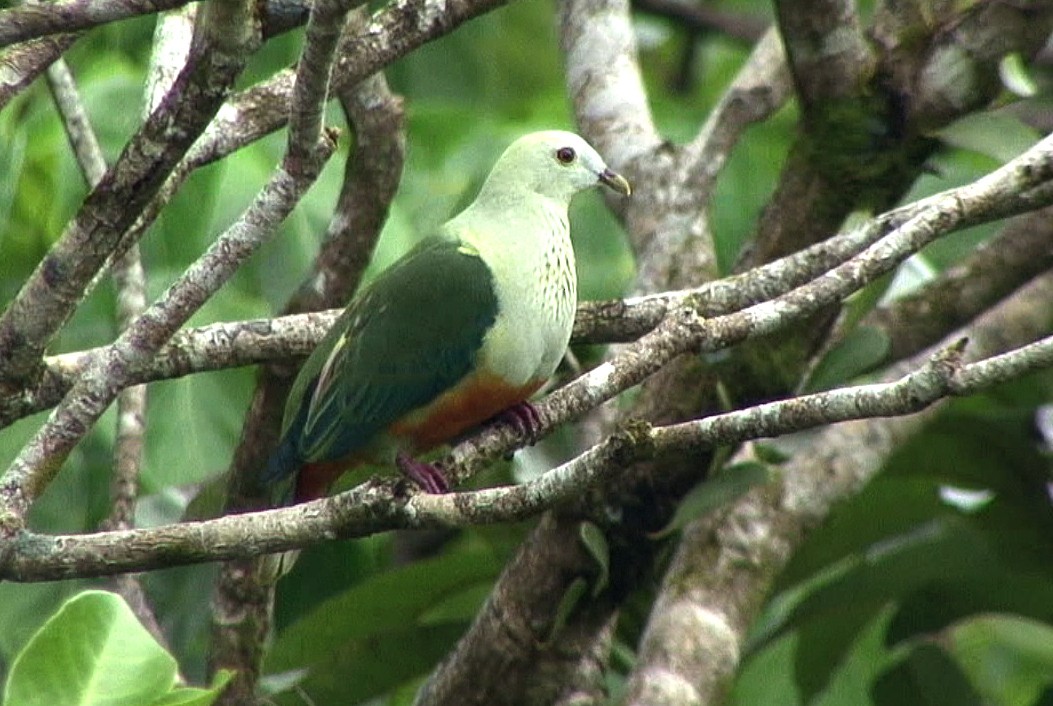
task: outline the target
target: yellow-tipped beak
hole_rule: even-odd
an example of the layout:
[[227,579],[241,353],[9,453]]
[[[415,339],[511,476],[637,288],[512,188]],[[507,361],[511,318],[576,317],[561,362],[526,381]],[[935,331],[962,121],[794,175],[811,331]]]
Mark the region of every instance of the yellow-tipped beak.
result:
[[631,187],[628,181],[622,176],[609,169],[606,169],[598,175],[600,182],[624,196],[631,196]]

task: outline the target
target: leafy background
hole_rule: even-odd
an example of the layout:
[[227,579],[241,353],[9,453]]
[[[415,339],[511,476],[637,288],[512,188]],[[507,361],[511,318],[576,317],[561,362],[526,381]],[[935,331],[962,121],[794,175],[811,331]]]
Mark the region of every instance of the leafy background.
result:
[[[899,452],[865,492],[838,508],[786,569],[754,633],[730,702],[737,704],[1053,704],[1053,524],[1049,488],[1051,455],[1034,429],[1034,410],[1053,396],[1053,375],[1045,373],[951,405],[940,419]],[[408,703],[428,669],[449,650],[486,597],[489,587],[525,532],[525,526],[505,526],[426,536],[388,535],[312,548],[278,589],[276,638],[266,667],[275,691],[289,685],[290,670],[311,667],[302,685],[317,703]],[[409,151],[404,178],[370,270],[381,268],[469,199],[496,155],[513,136],[539,128],[572,127],[549,0],[533,0],[497,10],[413,54],[387,71],[393,88],[407,98]],[[146,458],[138,520],[142,526],[176,521],[221,482],[248,403],[255,372],[242,368],[151,385]],[[0,115],[0,301],[9,300],[78,207],[86,190],[45,86],[37,84]],[[269,174],[284,147],[279,133],[195,174],[142,243],[151,297],[161,292],[240,212]],[[674,141],[692,135],[745,57],[746,46],[714,35],[693,40],[673,23],[640,15],[637,21],[646,78],[659,128]],[[279,309],[310,263],[327,223],[343,171],[336,158],[275,239],[195,317],[192,324],[269,315]],[[112,160],[135,127],[153,20],[131,20],[91,32],[68,56],[105,153]],[[723,173],[712,215],[721,265],[729,269],[773,186],[797,119],[790,106],[750,132]],[[31,515],[34,528],[58,532],[92,530],[106,516],[114,421],[112,411],[78,448]],[[143,578],[180,669],[192,683],[205,683],[212,566],[157,571]],[[1004,110],[964,120],[941,135],[946,143],[911,198],[970,181],[1031,143],[1036,136]],[[618,297],[631,281],[634,267],[622,234],[595,194],[582,196],[572,212],[583,298]],[[65,599],[102,581],[71,581],[36,585],[0,584],[0,676]],[[91,295],[59,338],[55,353],[108,343],[115,336],[114,291],[106,284]],[[653,596],[653,586],[634,599],[624,614],[609,679],[616,695]],[[574,450],[574,434],[567,431],[479,481],[487,484],[545,467]],[[303,34],[293,33],[269,43],[245,72],[245,85],[294,62]],[[882,343],[864,340],[812,382],[817,388],[845,382]],[[945,268],[992,232],[981,227],[942,242],[926,253],[931,267]],[[0,432],[0,464],[6,466],[43,417],[37,415]],[[688,41],[698,41],[687,90],[676,89]],[[201,516],[212,511],[203,498],[190,511]],[[278,703],[301,703],[300,696],[284,691]],[[762,13],[754,2],[723,4]]]

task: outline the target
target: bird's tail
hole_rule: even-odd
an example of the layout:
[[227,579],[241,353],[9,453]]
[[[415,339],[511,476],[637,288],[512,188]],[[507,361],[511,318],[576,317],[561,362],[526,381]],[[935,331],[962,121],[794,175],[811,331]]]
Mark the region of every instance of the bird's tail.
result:
[[[260,476],[261,485],[269,490],[271,502],[274,507],[288,506],[296,502],[295,494],[296,480],[299,470],[303,462],[294,444],[286,436],[269,458]],[[291,550],[263,556],[259,566],[259,574],[262,582],[273,583],[289,572],[300,554],[300,550]]]
[[[304,462],[294,441],[287,435],[282,440],[270,457],[260,477],[262,486],[272,488],[276,486],[285,487],[283,481],[295,476],[296,472]],[[292,497],[285,499],[283,504],[287,504]]]

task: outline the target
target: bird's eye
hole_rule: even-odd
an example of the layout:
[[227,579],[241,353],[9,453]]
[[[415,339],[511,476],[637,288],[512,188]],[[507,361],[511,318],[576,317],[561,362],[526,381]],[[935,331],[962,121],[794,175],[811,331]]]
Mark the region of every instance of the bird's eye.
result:
[[576,153],[574,149],[570,147],[561,147],[556,152],[556,157],[559,162],[563,164],[570,164],[576,159]]

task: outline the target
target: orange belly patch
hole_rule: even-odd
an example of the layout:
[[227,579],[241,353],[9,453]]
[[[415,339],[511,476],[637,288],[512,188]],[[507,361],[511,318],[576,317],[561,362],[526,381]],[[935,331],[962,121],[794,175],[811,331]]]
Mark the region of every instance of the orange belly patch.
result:
[[398,436],[410,439],[418,452],[426,451],[453,438],[491,418],[512,406],[527,399],[540,388],[544,381],[535,381],[523,386],[512,386],[492,374],[483,372],[471,374],[454,387],[444,393],[427,406],[407,416],[390,427],[390,432]]

